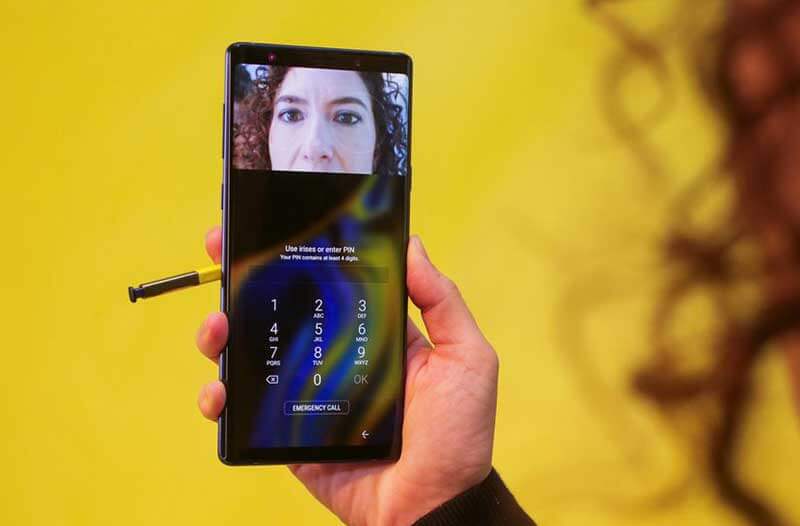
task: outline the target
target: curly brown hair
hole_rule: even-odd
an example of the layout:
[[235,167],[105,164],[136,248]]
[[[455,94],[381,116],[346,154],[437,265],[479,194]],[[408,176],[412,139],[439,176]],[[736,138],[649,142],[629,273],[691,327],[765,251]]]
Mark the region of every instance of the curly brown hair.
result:
[[[268,146],[270,127],[272,121],[275,97],[286,75],[291,68],[283,66],[262,66],[256,69],[256,78],[251,79],[245,70],[236,70],[236,76],[247,76],[244,81],[237,80],[237,91],[241,100],[235,100],[233,131],[233,167],[241,169],[272,169]],[[381,73],[358,71],[359,75],[366,87],[371,99],[377,140],[373,160],[373,172],[377,174],[402,176],[407,174],[408,142],[407,120],[403,116],[407,101],[398,83]]]
[[[653,319],[652,332],[656,353],[634,378],[634,388],[670,417],[685,408],[715,408],[704,413],[705,453],[711,478],[721,498],[751,524],[762,526],[783,525],[786,521],[738,477],[735,468],[738,443],[746,410],[753,397],[754,369],[771,344],[800,329],[800,214],[789,198],[796,197],[800,166],[800,2],[796,0],[725,0],[721,26],[712,34],[706,34],[689,49],[696,67],[698,81],[727,131],[725,152],[720,166],[695,182],[678,203],[674,223],[664,240],[665,261],[673,273]],[[706,369],[688,373],[668,333],[682,303],[700,289],[712,296],[719,329],[709,336],[710,345],[691,350],[710,353]],[[627,66],[636,63],[654,74],[668,93],[668,72],[659,40],[641,36],[607,8],[615,0],[587,0],[591,10],[622,42]],[[647,170],[658,164],[655,155],[645,140],[647,126],[627,115],[614,88],[625,71],[620,68],[611,70],[605,94],[607,114],[615,129]],[[721,219],[700,229],[690,221],[693,212],[703,206],[704,195],[721,186],[731,189],[734,196]],[[743,308],[740,292],[745,285],[758,290],[757,300]],[[685,3],[686,12],[695,5]]]

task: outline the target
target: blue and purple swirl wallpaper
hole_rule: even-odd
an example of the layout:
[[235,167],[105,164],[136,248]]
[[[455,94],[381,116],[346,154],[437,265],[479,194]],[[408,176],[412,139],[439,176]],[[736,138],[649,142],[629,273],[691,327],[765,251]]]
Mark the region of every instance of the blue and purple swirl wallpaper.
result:
[[229,384],[228,404],[231,446],[240,450],[272,448],[355,446],[389,444],[394,439],[401,405],[405,323],[405,236],[406,178],[394,176],[234,170],[231,174],[229,191],[237,206],[229,214],[229,313],[231,325],[227,361]]

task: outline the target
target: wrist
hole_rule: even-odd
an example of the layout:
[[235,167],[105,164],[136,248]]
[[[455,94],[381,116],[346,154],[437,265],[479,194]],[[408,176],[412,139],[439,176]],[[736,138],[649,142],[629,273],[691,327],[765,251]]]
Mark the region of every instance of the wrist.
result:
[[409,526],[433,510],[461,494],[482,483],[491,474],[492,466],[488,466],[465,477],[447,477],[435,484],[430,485],[424,484],[419,481],[413,481],[399,488],[394,488],[390,503],[377,518],[379,519],[376,523],[381,525],[402,526]]

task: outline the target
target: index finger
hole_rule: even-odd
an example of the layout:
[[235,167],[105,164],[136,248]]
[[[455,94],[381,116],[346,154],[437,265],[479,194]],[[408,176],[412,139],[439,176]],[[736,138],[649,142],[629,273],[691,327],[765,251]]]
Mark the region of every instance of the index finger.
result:
[[215,264],[219,264],[221,260],[222,246],[222,238],[221,229],[219,226],[215,226],[208,231],[205,236],[205,247],[209,256]]

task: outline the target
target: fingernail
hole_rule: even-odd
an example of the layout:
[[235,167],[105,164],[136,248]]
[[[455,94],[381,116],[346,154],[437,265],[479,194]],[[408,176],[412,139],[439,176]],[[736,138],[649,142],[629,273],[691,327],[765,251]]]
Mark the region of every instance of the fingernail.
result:
[[415,234],[412,237],[413,242],[415,243],[417,248],[421,253],[426,260],[430,261],[430,259],[419,236]]
[[210,338],[210,328],[208,326],[202,327],[201,330],[199,338],[199,342],[202,346],[203,345],[208,343]]
[[204,386],[202,392],[200,404],[200,407],[202,411],[206,411],[208,407],[209,403],[209,399],[210,397],[208,392],[209,390],[207,386]]

